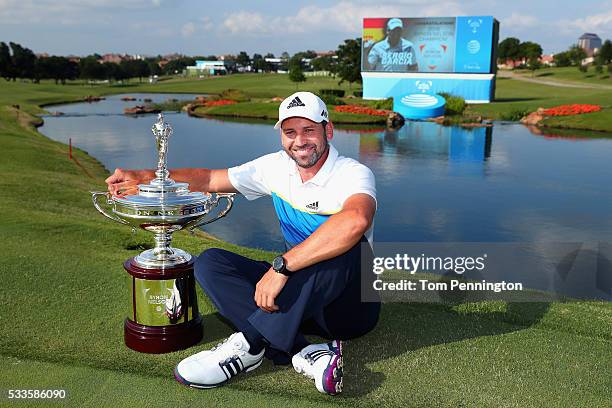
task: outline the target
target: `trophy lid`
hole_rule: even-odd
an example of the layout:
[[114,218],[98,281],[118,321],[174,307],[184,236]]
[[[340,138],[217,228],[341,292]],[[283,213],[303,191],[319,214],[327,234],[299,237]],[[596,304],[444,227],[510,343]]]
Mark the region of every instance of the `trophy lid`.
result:
[[134,195],[130,195],[122,197],[113,197],[113,200],[122,204],[135,207],[158,207],[163,206],[167,207],[174,206],[180,206],[196,204],[200,204],[210,199],[210,194],[206,194],[201,192],[190,192],[187,183],[175,183],[171,185],[162,187],[151,183],[149,184],[143,184],[139,185],[139,193]]
[[190,192],[188,188],[188,183],[176,182],[169,177],[169,172],[167,169],[167,158],[168,140],[173,131],[170,125],[164,122],[163,114],[159,113],[157,122],[152,126],[152,131],[156,138],[158,154],[158,165],[155,173],[156,177],[148,184],[140,184],[138,194],[121,197],[113,197],[113,200],[127,206],[136,207],[158,207],[179,206],[195,204],[200,204],[210,199],[210,194],[206,194],[201,192]]

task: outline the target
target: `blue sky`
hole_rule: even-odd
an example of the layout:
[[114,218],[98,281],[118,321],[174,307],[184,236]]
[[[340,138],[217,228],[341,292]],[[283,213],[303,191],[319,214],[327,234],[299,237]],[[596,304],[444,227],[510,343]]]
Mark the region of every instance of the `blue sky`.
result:
[[153,55],[176,52],[192,55],[236,53],[243,50],[250,54],[271,52],[277,55],[284,51],[291,53],[308,49],[319,51],[335,49],[344,39],[360,37],[362,17],[415,16],[492,15],[501,22],[501,39],[511,36],[540,43],[546,53],[564,50],[584,32],[595,32],[603,39],[612,38],[612,0],[593,1],[565,0],[554,1],[522,0],[493,0],[455,1],[451,0],[341,1],[241,1],[153,0],[0,0],[0,41],[15,41],[38,52],[46,52],[57,55],[117,52]]

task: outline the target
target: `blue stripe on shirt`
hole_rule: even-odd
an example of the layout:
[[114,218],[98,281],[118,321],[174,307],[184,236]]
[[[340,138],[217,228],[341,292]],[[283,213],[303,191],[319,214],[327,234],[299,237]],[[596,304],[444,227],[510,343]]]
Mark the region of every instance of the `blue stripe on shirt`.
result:
[[280,224],[283,235],[290,247],[294,246],[300,243],[310,236],[316,229],[328,219],[330,215],[315,214],[303,211],[295,208],[288,202],[272,191],[272,199]]

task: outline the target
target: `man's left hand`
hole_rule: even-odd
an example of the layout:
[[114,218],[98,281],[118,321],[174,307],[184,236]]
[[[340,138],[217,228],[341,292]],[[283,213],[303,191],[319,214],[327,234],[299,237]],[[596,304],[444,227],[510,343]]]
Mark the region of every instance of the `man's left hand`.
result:
[[258,307],[267,312],[271,313],[279,310],[279,307],[275,304],[275,300],[283,288],[289,277],[275,271],[274,269],[270,268],[264,275],[257,284],[254,299]]

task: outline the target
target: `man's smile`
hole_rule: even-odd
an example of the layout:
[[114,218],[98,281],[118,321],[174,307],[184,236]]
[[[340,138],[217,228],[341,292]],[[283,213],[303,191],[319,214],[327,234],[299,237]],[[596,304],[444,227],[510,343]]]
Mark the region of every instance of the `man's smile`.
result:
[[307,146],[302,146],[293,148],[292,151],[293,151],[299,154],[305,154],[315,150],[315,146],[313,145],[305,145]]

